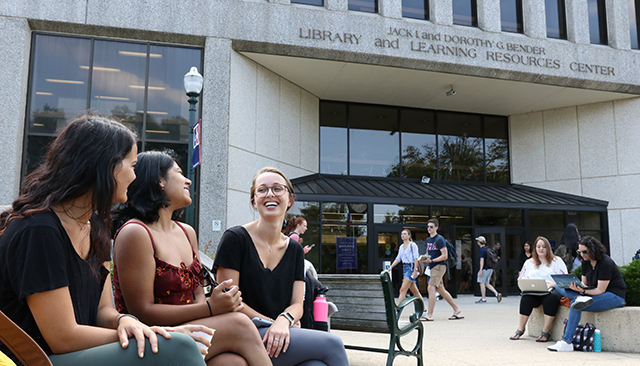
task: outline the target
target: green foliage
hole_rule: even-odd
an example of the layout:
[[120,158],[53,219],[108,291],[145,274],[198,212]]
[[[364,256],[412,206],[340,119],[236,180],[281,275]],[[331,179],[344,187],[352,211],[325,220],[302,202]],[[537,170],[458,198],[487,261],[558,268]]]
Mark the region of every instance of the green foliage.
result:
[[629,265],[620,267],[621,272],[627,287],[626,298],[627,306],[640,306],[640,260],[634,260]]
[[571,272],[574,273],[580,280],[582,275],[581,272],[582,269],[580,265],[579,267],[578,267],[574,270]]

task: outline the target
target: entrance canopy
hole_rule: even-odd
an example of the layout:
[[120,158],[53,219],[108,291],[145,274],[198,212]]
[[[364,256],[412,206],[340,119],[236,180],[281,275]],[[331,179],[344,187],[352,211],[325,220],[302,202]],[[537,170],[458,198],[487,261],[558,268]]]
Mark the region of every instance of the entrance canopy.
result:
[[607,211],[608,202],[549,190],[520,185],[438,181],[439,182],[422,183],[417,179],[403,179],[314,174],[292,180],[297,201],[331,201],[353,203],[368,203],[410,205],[432,205],[456,207],[490,207],[553,210]]

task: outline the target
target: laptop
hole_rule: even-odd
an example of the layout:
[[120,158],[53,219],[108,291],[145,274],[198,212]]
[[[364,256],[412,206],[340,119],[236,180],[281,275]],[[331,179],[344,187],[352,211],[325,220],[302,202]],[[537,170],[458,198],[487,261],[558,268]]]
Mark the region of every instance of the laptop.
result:
[[546,280],[542,279],[518,279],[518,285],[523,295],[540,295],[540,296],[548,294],[550,290],[547,286]]
[[576,283],[577,286],[582,288],[584,289],[588,289],[581,282],[575,274],[571,273],[572,274],[565,274],[551,275],[551,276],[556,283],[558,287],[566,289],[570,289],[570,283],[572,282]]

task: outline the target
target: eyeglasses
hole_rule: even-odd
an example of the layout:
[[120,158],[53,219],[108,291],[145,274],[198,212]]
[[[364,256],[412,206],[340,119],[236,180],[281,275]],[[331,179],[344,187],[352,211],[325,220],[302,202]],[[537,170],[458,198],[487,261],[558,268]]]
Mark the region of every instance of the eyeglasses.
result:
[[270,189],[274,196],[282,196],[288,191],[288,187],[284,185],[275,185],[271,187],[262,186],[256,187],[254,190],[256,196],[261,198],[266,197]]
[[588,250],[580,251],[582,250],[577,250],[577,252],[576,250],[577,254],[581,255],[584,254],[588,254]]
[[435,228],[435,226],[433,225],[429,225],[426,227],[431,228]]

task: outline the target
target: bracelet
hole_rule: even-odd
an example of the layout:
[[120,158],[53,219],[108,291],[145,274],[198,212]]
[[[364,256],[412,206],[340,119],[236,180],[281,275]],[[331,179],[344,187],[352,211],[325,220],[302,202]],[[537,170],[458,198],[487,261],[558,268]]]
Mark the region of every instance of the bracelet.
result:
[[209,300],[205,300],[206,305],[207,304],[210,314],[210,316],[213,316],[211,307],[208,301]]
[[130,317],[136,320],[137,321],[139,321],[139,319],[133,315],[129,314],[122,314],[118,316],[116,323],[116,328],[119,327],[119,323],[121,319],[121,318],[126,317]]

